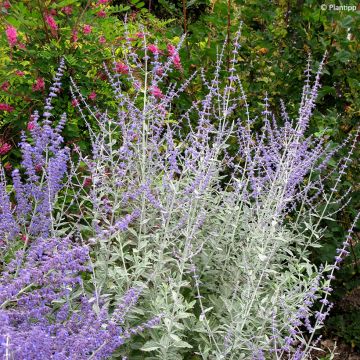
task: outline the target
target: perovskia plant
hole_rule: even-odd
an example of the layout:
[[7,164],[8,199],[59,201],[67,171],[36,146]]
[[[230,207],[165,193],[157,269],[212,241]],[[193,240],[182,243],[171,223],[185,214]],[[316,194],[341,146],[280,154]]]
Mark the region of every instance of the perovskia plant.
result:
[[[115,308],[110,310],[103,294],[85,291],[86,277],[92,270],[88,246],[78,241],[76,234],[58,229],[58,225],[64,221],[64,213],[59,210],[61,190],[67,191],[71,175],[66,167],[69,160],[69,149],[62,145],[63,140],[60,133],[67,116],[62,116],[56,127],[52,126],[51,116],[52,100],[59,91],[65,64],[62,60],[54,79],[54,83],[46,103],[43,120],[40,124],[38,112],[32,117],[31,142],[27,141],[24,133],[21,144],[22,158],[21,168],[13,171],[13,192],[8,193],[3,168],[0,169],[0,221],[1,250],[6,256],[2,259],[0,285],[0,357],[6,359],[103,359],[108,357],[131,337],[157,325],[161,316],[156,317],[135,326],[130,326],[125,323],[126,315],[136,303],[141,294],[140,289],[133,288],[122,294]],[[10,195],[15,197],[16,204],[13,208]]]
[[[223,88],[221,76],[222,54],[219,54],[215,75],[211,81],[203,80],[209,91],[203,100],[195,104],[177,121],[172,118],[171,106],[179,91],[174,84],[162,87],[172,60],[171,55],[161,64],[161,52],[155,44],[147,45],[145,36],[143,62],[127,42],[125,71],[118,71],[118,62],[114,61],[114,75],[105,68],[119,103],[113,118],[106,111],[99,119],[99,130],[93,138],[97,154],[86,160],[92,184],[89,190],[92,207],[82,215],[98,223],[109,225],[106,233],[93,233],[91,240],[97,244],[95,269],[99,274],[101,287],[108,283],[107,291],[118,291],[135,282],[151,284],[146,290],[146,307],[165,313],[163,332],[156,333],[142,350],[156,352],[161,359],[180,359],[192,349],[204,358],[219,358],[278,357],[285,354],[306,357],[302,345],[309,350],[295,315],[306,320],[311,333],[311,306],[322,291],[323,274],[332,267],[318,269],[308,260],[310,246],[318,246],[321,236],[320,223],[333,199],[336,185],[328,196],[324,195],[322,173],[333,152],[323,141],[305,136],[320,84],[321,63],[312,86],[309,61],[298,119],[291,121],[282,103],[282,125],[278,125],[274,115],[270,112],[267,96],[264,100],[262,135],[254,132],[246,97],[235,71],[235,60],[239,47],[236,39],[232,64]],[[239,152],[233,157],[227,151],[229,140],[237,136]],[[90,115],[94,116],[98,110],[89,107],[73,82],[74,97],[82,99]],[[230,180],[224,187],[221,173],[230,168],[232,172]],[[318,213],[317,206],[322,196],[326,198],[325,209]],[[122,91],[122,87],[133,86],[134,96]],[[343,173],[351,155],[351,151],[340,167]],[[181,126],[185,125],[191,130],[182,137]],[[243,109],[244,119],[235,113]],[[122,225],[118,232],[116,223]],[[245,104],[239,109],[239,101]]]
[[[71,287],[57,282],[56,299],[48,299],[47,311],[59,311],[58,303],[77,304],[80,293],[85,299],[84,309],[78,307],[68,314],[69,325],[74,314],[84,317],[84,326],[79,332],[90,327],[89,319],[100,326],[89,337],[88,352],[78,358],[108,358],[128,355],[130,359],[185,359],[195,355],[204,359],[308,359],[315,332],[322,324],[329,305],[327,299],[334,270],[346,252],[346,246],[339,251],[335,264],[318,268],[309,261],[310,247],[320,246],[322,230],[320,225],[332,203],[339,201],[334,195],[354,149],[353,141],[348,155],[339,165],[340,175],[330,193],[325,194],[326,165],[334,151],[322,141],[306,134],[320,84],[322,61],[312,85],[310,60],[306,72],[306,79],[297,118],[292,120],[281,103],[281,121],[272,113],[266,95],[260,119],[251,118],[249,105],[236,70],[240,33],[235,39],[229,72],[223,77],[223,50],[219,53],[213,78],[209,80],[201,73],[207,94],[178,119],[174,119],[172,107],[180,93],[186,89],[192,78],[182,84],[166,83],[167,75],[172,71],[182,71],[177,47],[170,45],[163,51],[158,44],[149,44],[147,34],[143,34],[143,46],[140,52],[134,49],[129,39],[121,49],[114,50],[113,69],[105,68],[117,102],[116,108],[103,110],[88,104],[73,80],[71,89],[74,103],[87,125],[89,115],[97,122],[97,129],[89,128],[93,153],[84,155],[74,146],[75,161],[70,160],[69,150],[62,148],[59,134],[62,124],[53,133],[50,120],[51,113],[44,113],[43,132],[53,134],[58,141],[40,157],[23,142],[25,169],[34,169],[34,161],[42,161],[43,177],[39,178],[35,170],[27,171],[30,186],[25,191],[15,172],[14,177],[15,192],[24,191],[35,200],[32,207],[17,197],[16,216],[10,205],[4,182],[1,188],[3,201],[1,216],[9,225],[0,228],[8,243],[14,238],[14,228],[31,231],[31,241],[26,240],[24,249],[15,256],[33,261],[31,253],[42,246],[43,238],[50,244],[53,238],[58,250],[68,247],[78,262],[75,267],[68,263]],[[10,284],[26,274],[15,271],[12,280],[2,277]],[[23,260],[14,260],[5,266],[22,268]],[[3,351],[8,351],[12,336],[5,335]],[[312,310],[313,304],[323,296],[320,312]],[[136,344],[126,340],[132,334],[139,334]],[[19,309],[22,303],[12,306],[5,304],[6,311]],[[27,294],[28,282],[16,291]],[[37,292],[47,288],[47,282],[38,284]],[[259,120],[263,123],[260,133],[254,130]],[[25,313],[26,322],[33,320],[33,314]],[[148,332],[142,331],[157,324],[156,328]],[[129,324],[146,323],[135,328]],[[88,276],[78,276],[88,270]],[[129,311],[136,302],[139,306]],[[237,141],[237,151],[232,150]]]

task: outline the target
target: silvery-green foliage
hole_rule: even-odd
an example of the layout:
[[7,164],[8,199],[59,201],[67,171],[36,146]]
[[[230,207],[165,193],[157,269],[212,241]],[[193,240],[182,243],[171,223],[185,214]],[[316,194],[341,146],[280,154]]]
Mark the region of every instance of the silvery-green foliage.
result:
[[73,191],[77,175],[74,167],[69,171],[70,149],[64,146],[61,132],[66,122],[66,115],[63,114],[55,126],[52,112],[52,101],[61,90],[61,79],[66,68],[63,58],[54,77],[54,82],[46,101],[42,118],[36,110],[28,127],[30,134],[29,139],[24,132],[20,144],[22,159],[20,164],[12,173],[12,182],[7,182],[3,168],[0,164],[0,252],[1,256],[0,275],[0,358],[5,359],[27,359],[31,360],[54,359],[106,359],[122,348],[124,343],[132,337],[155,327],[160,321],[162,314],[140,323],[127,327],[125,323],[126,316],[136,303],[141,293],[142,288],[134,286],[116,297],[115,301],[100,289],[97,283],[90,280],[94,269],[88,247],[77,235],[83,231],[77,228],[78,223],[72,221],[69,209],[81,197],[81,193],[75,191],[76,196],[68,202],[64,201]]
[[[127,62],[120,67],[115,60],[113,71],[105,68],[118,103],[117,108],[104,111],[89,106],[73,81],[73,96],[86,106],[78,108],[86,122],[89,115],[97,119],[98,130],[90,129],[93,152],[89,157],[78,156],[86,175],[75,175],[73,183],[74,202],[80,211],[72,215],[74,229],[92,249],[93,273],[90,283],[95,292],[117,299],[129,288],[141,288],[140,307],[129,315],[134,321],[161,314],[163,319],[160,328],[144,336],[138,353],[129,345],[127,349],[131,359],[183,359],[195,354],[204,359],[274,359],[283,357],[307,358],[306,337],[295,322],[299,317],[309,325],[314,322],[310,308],[321,292],[321,284],[328,284],[323,275],[330,267],[318,269],[309,261],[310,247],[318,245],[321,238],[320,222],[327,210],[317,211],[317,203],[325,203],[325,210],[333,200],[332,195],[324,196],[322,171],[325,167],[330,151],[322,142],[305,136],[317,94],[322,63],[312,86],[309,65],[297,119],[290,120],[283,105],[279,122],[271,112],[266,97],[261,118],[263,125],[260,135],[254,129],[255,120],[250,118],[248,103],[235,69],[239,46],[237,37],[234,46],[234,54],[226,80],[219,77],[224,54],[219,54],[216,73],[211,81],[203,80],[209,91],[204,99],[196,103],[180,118],[174,119],[170,107],[191,79],[182,85],[174,84],[164,87],[166,76],[172,69],[174,49],[164,58],[155,51],[150,51],[144,37],[144,62],[129,44],[125,54]],[[237,139],[239,149],[234,156],[228,149]],[[298,311],[306,311],[306,316],[300,317]],[[184,135],[184,125],[190,130]],[[133,89],[125,93],[124,87]],[[111,299],[110,307],[117,303]]]

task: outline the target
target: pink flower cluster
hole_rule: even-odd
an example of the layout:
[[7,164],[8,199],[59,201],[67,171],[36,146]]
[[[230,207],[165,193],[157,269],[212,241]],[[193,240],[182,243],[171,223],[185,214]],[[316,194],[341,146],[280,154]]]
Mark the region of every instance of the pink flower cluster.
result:
[[10,6],[10,2],[6,0],[7,1],[5,1],[2,3],[0,3],[0,6],[2,6],[6,9],[9,9],[11,5]]
[[97,14],[98,17],[101,18],[105,18],[106,17],[106,13],[105,10],[101,9],[103,10],[100,10]]
[[6,34],[8,42],[11,47],[15,46],[17,43],[17,32],[16,28],[12,26],[8,26],[6,29]]
[[[180,70],[182,67],[180,57],[177,50],[174,45],[168,44],[170,45],[167,45],[168,56],[171,57],[173,63],[175,68]],[[147,48],[152,54],[157,55],[162,53],[162,52],[156,45],[152,44],[151,44],[147,46]]]
[[85,24],[83,28],[83,33],[86,35],[90,34],[92,31],[92,27],[89,25]]
[[155,73],[156,71],[156,75],[161,76],[163,73],[163,68],[160,66],[157,67]]
[[12,147],[11,145],[7,143],[3,143],[2,145],[1,143],[0,150],[0,155],[4,155],[8,153],[11,149]]
[[89,99],[93,101],[94,100],[95,100],[97,95],[94,91],[90,93],[88,97]]
[[160,54],[160,50],[156,45],[152,44],[151,44],[147,46],[147,49],[152,53],[155,55]]
[[61,10],[64,14],[69,15],[73,14],[72,13],[72,9],[73,10],[71,6],[66,6],[61,9]]
[[12,170],[12,166],[11,163],[7,162],[4,166],[4,169],[8,172],[10,172]]
[[6,81],[0,86],[1,90],[6,91],[4,92],[8,91],[9,87],[10,87],[10,83],[7,81]]
[[155,98],[159,98],[159,99],[164,97],[163,92],[162,94],[161,88],[160,90],[157,86],[153,86],[150,89],[151,96],[152,94]]
[[53,16],[49,14],[45,15],[45,20],[48,25],[50,28],[53,34],[55,34],[57,32],[58,28],[58,26]]
[[0,103],[0,111],[4,111],[11,112],[15,109],[13,107],[5,103]]
[[89,176],[88,178],[85,178],[83,182],[83,187],[84,187],[86,188],[91,186],[92,184],[92,180]]
[[35,128],[35,124],[34,121],[29,121],[27,125],[27,130],[31,131]]
[[128,74],[129,70],[128,66],[125,64],[121,62],[117,62],[115,66],[116,73],[117,72],[123,74]]
[[34,91],[41,91],[45,89],[45,83],[43,78],[39,77],[38,80],[37,78],[35,84],[33,84],[32,89]]
[[168,46],[167,44],[167,48],[169,55],[172,59],[174,66],[176,69],[180,69],[182,68],[181,63],[180,57],[176,49],[173,45],[169,44]]
[[71,41],[75,43],[76,41],[77,43],[78,37],[78,31],[74,30],[72,30],[72,32]]

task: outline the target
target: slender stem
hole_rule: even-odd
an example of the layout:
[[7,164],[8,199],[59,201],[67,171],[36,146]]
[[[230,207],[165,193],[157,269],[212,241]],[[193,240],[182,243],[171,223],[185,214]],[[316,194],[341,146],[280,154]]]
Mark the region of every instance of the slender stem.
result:
[[6,348],[5,359],[8,360],[10,355],[9,348],[10,343],[9,339],[9,335],[7,333],[6,338]]
[[44,10],[41,3],[41,0],[37,0],[41,14],[42,19],[43,21],[46,37],[48,42],[50,42],[50,38],[49,36],[48,29],[45,19],[44,14]]
[[[183,22],[184,34],[186,35],[187,33],[187,0],[182,0],[183,12]],[[188,58],[190,56],[189,49],[189,45],[186,36],[185,41],[185,44],[187,51]]]
[[[32,283],[28,285],[19,291],[16,295],[16,298],[19,294],[20,295],[29,289],[33,286],[34,286],[34,283]],[[12,301],[14,300],[8,299],[7,300],[3,302],[0,306],[0,309],[2,309],[6,307],[6,305]]]
[[230,56],[231,34],[231,0],[228,0],[227,3],[227,72],[229,72],[230,64]]

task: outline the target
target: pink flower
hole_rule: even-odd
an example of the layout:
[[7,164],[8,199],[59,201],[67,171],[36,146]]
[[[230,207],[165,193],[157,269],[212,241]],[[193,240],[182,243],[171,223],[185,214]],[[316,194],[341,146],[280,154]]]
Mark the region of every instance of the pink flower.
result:
[[83,184],[84,187],[90,187],[92,184],[92,179],[90,178],[85,178]]
[[10,86],[9,82],[7,81],[6,81],[0,86],[1,90],[5,91],[9,91],[8,90]]
[[3,111],[11,112],[15,109],[13,107],[5,103],[0,103],[0,110]]
[[45,89],[45,83],[43,78],[39,77],[38,80],[37,78],[35,84],[33,84],[32,89],[34,91],[41,91]]
[[18,46],[19,48],[25,50],[26,48],[25,44],[23,43],[19,43]]
[[66,6],[61,9],[61,10],[64,14],[69,15],[73,14],[72,13],[72,9],[73,10],[71,6]]
[[100,36],[99,39],[99,43],[103,44],[106,43],[106,38],[104,36]]
[[173,45],[169,44],[168,43],[167,48],[168,52],[170,56],[174,56],[177,52],[175,47]]
[[71,41],[73,42],[77,42],[78,38],[78,32],[75,30],[72,31]]
[[41,164],[37,164],[35,167],[35,171],[37,172],[41,172],[42,168],[42,165]]
[[173,61],[173,65],[174,63],[175,68],[180,69],[182,68],[181,61],[179,55],[180,54],[175,54],[172,59]]
[[84,25],[83,29],[83,33],[86,35],[90,34],[92,31],[92,27],[89,25]]
[[156,71],[156,75],[161,76],[163,73],[163,69],[160,65],[159,67],[157,67]]
[[11,6],[9,1],[4,1],[4,3],[2,4],[5,9],[9,9],[10,7]]
[[180,69],[182,68],[181,63],[181,61],[178,53],[176,49],[173,45],[169,44],[167,45],[167,49],[170,57],[171,55],[172,59],[175,68]]
[[0,147],[0,155],[4,155],[8,153],[11,149],[12,147],[11,145],[7,143],[3,143]]
[[55,9],[51,9],[50,12],[51,15],[56,16],[57,15],[57,11]]
[[128,66],[125,64],[121,62],[117,62],[115,66],[116,72],[123,74],[128,74],[129,70]]
[[140,32],[139,31],[136,35],[137,38],[144,38],[144,33]]
[[97,75],[97,76],[99,79],[104,81],[107,80],[107,76],[106,73],[102,72],[98,72]]
[[27,130],[32,131],[35,127],[35,123],[32,121],[30,121],[27,125]]
[[97,95],[95,92],[94,92],[90,93],[91,94],[87,97],[91,100],[95,100]]
[[164,95],[163,94],[161,90],[161,88],[160,90],[157,86],[153,86],[150,88],[150,92],[154,97],[159,98],[163,98]]
[[22,234],[20,238],[24,243],[27,243],[28,241],[28,237],[24,234]]
[[6,34],[8,42],[11,47],[15,46],[17,42],[17,32],[16,28],[12,26],[8,26],[6,29]]
[[52,15],[48,15],[50,14],[46,15],[45,16],[45,20],[46,22],[49,26],[52,32],[56,32],[58,28],[58,26],[55,20]]
[[101,10],[97,13],[97,16],[100,18],[105,18],[106,17],[106,13],[103,9]]
[[21,77],[25,75],[25,73],[23,71],[17,70],[15,72],[16,75]]
[[155,45],[153,44],[149,44],[151,45],[148,45],[147,49],[154,54],[159,54],[160,52],[159,48]]
[[97,4],[97,5],[106,4],[107,4],[109,0],[99,0]]
[[75,106],[79,105],[79,103],[77,99],[73,99],[71,102],[71,104],[73,107],[77,107]]
[[8,172],[10,172],[12,170],[12,166],[11,163],[7,162],[4,166],[4,169]]

